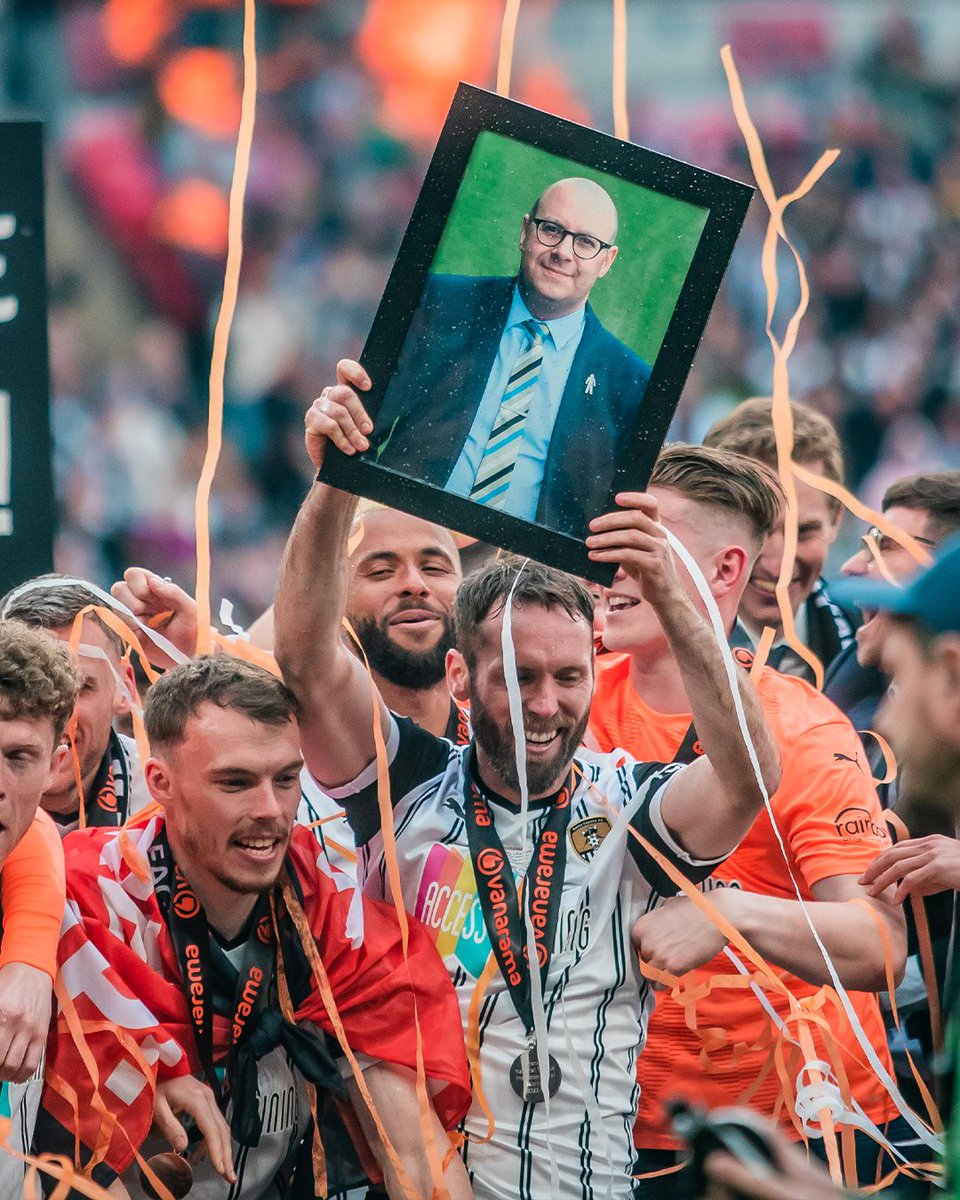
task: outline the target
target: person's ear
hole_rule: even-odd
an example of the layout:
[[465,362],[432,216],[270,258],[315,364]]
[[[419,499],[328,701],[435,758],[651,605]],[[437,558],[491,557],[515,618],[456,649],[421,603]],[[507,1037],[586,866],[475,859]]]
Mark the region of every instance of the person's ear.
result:
[[522,219],[518,246],[521,251],[523,250],[526,238],[530,230],[530,214],[526,213]]
[[173,773],[168,763],[161,759],[154,756],[149,759],[144,767],[144,775],[151,798],[165,810],[170,806],[176,791]]
[[127,715],[131,710],[133,697],[137,696],[134,668],[128,659],[119,664],[118,673],[121,682],[117,684],[114,702],[114,715],[118,717]]
[[742,589],[751,568],[751,559],[744,547],[732,543],[717,553],[714,560],[713,578],[709,581],[714,598],[720,599],[737,589]]
[[838,503],[828,528],[828,544],[832,545],[836,539],[839,533],[843,516],[843,507]]
[[457,650],[453,648],[447,651],[446,660],[446,672],[448,687],[454,699],[459,703],[467,703],[470,699],[470,673],[464,656]]
[[53,751],[43,790],[45,792],[49,789],[55,780],[66,774],[68,767],[73,765],[69,763],[71,755],[70,749],[66,742],[60,742]]
[[938,639],[937,654],[942,675],[943,687],[943,698],[948,710],[948,715],[954,729],[960,728],[960,637],[956,634],[947,634]]
[[608,248],[604,253],[604,262],[598,274],[598,278],[602,278],[609,270],[612,266],[618,254],[618,247],[614,245]]

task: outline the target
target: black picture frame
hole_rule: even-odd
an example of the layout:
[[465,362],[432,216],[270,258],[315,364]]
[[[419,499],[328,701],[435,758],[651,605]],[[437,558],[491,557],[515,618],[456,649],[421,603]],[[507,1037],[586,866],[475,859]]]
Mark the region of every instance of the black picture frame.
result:
[[[677,403],[754,191],[752,187],[466,84],[459,85],[361,356],[374,387],[363,395],[364,406],[375,421],[397,365],[478,136],[489,131],[706,210],[706,219],[656,355],[633,433],[621,446],[608,499],[619,490],[644,488],[668,431]],[[616,569],[590,561],[584,541],[571,534],[492,509],[375,461],[374,451],[348,456],[329,445],[317,478],[333,486],[441,524],[486,542],[609,586]],[[451,447],[451,468],[461,448]]]

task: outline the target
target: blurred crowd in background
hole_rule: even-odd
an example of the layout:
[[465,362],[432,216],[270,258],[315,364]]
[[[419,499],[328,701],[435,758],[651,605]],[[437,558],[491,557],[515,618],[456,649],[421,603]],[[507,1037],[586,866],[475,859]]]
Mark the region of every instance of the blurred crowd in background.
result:
[[[48,123],[48,243],[55,466],[60,505],[57,568],[106,584],[139,562],[193,589],[193,500],[205,448],[210,344],[224,276],[228,197],[240,104],[242,0],[0,0],[0,101],[5,111],[40,113]],[[944,66],[943,43],[955,36],[955,11],[934,1],[909,17],[853,0],[744,5],[708,0],[630,0],[630,116],[633,141],[753,183],[719,60],[719,45],[730,40],[779,192],[795,187],[825,147],[838,146],[841,159],[787,217],[814,293],[791,364],[792,395],[832,417],[842,433],[851,485],[874,506],[889,483],[910,473],[960,467],[960,65]],[[271,601],[282,546],[309,478],[302,442],[302,413],[342,357],[360,352],[458,78],[493,87],[503,0],[258,0],[259,99],[246,207],[243,270],[227,368],[225,438],[212,501],[214,597],[227,596],[245,622]],[[744,397],[770,394],[772,357],[764,330],[766,298],[759,262],[767,212],[758,197],[751,210],[678,410],[673,435],[697,442],[712,422]],[[609,6],[597,0],[526,0],[521,9],[511,95],[548,110],[611,131]],[[784,257],[778,320],[797,304],[796,275]]]

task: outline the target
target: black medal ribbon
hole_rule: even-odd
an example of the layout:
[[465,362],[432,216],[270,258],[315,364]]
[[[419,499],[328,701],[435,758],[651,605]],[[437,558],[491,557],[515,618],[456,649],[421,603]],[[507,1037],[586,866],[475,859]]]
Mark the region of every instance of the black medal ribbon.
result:
[[[464,764],[464,808],[467,837],[483,916],[494,954],[512,1002],[522,1022],[528,1041],[525,1070],[528,1076],[535,1059],[535,1038],[532,999],[531,970],[527,954],[527,941],[518,890],[510,864],[494,823],[490,805],[478,782],[474,746],[469,747]],[[545,988],[556,932],[565,871],[567,827],[570,821],[573,773],[556,797],[537,839],[525,874],[524,901],[533,925],[542,988]],[[533,1088],[525,1084],[524,1099],[537,1100],[538,1080]]]
[[[206,917],[197,897],[173,859],[163,828],[159,834],[160,874],[155,877],[156,891],[175,949],[203,1074],[222,1112],[232,1098],[231,1134],[238,1145],[254,1147],[260,1142],[261,1126],[257,1088],[259,1059],[281,1045],[304,1076],[317,1086],[345,1095],[346,1090],[335,1060],[324,1042],[310,1030],[284,1020],[272,991],[277,945],[270,908],[270,891],[258,896],[239,968],[235,967],[212,936]],[[213,1047],[213,1020],[215,1012],[231,1017],[230,1047],[226,1058],[226,1088],[222,1087],[215,1065]]]
[[95,778],[84,800],[87,827],[114,827],[123,825],[127,821],[130,792],[130,776],[125,753],[116,731],[111,729],[108,745]]

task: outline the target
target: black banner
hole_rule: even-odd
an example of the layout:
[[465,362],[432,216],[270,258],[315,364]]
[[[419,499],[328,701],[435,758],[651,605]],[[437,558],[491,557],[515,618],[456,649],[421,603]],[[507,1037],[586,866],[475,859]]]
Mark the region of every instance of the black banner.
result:
[[0,595],[27,578],[52,570],[55,512],[51,460],[49,377],[47,342],[42,134],[40,121],[0,121]]

